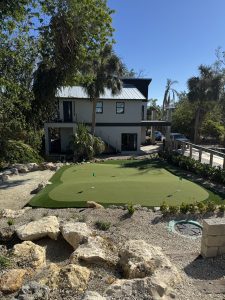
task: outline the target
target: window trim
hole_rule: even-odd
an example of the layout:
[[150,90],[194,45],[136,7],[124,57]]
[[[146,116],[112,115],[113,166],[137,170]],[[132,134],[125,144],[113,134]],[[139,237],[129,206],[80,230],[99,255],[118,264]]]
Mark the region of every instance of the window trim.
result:
[[[125,102],[119,101],[121,102],[116,102],[116,114],[124,114],[125,112]],[[123,104],[123,112],[118,112],[117,109],[119,108],[118,105],[119,104]],[[121,107],[120,106],[120,108],[121,108]]]
[[[102,114],[103,112],[103,101],[97,101],[96,106],[95,112],[97,113],[95,114]],[[97,107],[98,103],[101,103],[101,107],[98,108],[102,108],[101,109],[100,113],[98,110],[98,112],[96,111],[97,109]]]

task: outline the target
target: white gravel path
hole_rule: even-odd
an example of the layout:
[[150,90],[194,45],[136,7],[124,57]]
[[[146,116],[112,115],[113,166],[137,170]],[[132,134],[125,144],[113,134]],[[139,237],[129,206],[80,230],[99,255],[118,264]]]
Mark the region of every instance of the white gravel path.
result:
[[26,205],[33,196],[29,193],[37,187],[39,183],[47,181],[53,176],[54,172],[49,170],[43,171],[38,171],[26,173],[27,174],[22,174],[11,176],[9,181],[5,183],[0,182],[0,210],[5,208],[10,209],[20,209]]

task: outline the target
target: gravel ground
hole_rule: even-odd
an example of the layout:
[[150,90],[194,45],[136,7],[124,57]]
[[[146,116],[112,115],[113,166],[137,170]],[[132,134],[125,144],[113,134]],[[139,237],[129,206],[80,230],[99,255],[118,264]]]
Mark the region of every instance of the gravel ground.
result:
[[[170,219],[166,219],[162,218],[161,214],[144,208],[137,210],[132,217],[127,217],[124,209],[105,209],[101,210],[85,209],[71,209],[33,209],[29,210],[22,216],[14,220],[16,224],[23,224],[40,218],[47,215],[55,215],[62,221],[84,221],[94,230],[100,235],[108,237],[119,247],[128,239],[142,239],[153,245],[162,247],[163,251],[180,272],[183,279],[182,283],[177,286],[175,290],[177,297],[176,299],[183,300],[199,299],[204,300],[212,299],[219,300],[224,299],[225,288],[222,288],[222,292],[218,295],[219,290],[217,287],[221,285],[222,279],[224,286],[225,264],[224,257],[212,259],[202,259],[199,255],[201,238],[193,239],[169,232],[167,227]],[[73,250],[66,242],[60,239],[58,242],[47,239],[43,239],[36,242],[46,248],[48,262],[52,262],[64,264]],[[97,290],[100,294],[104,291],[113,277],[120,277],[112,270],[106,270],[100,267],[91,267],[94,273],[89,283],[88,290]],[[77,294],[65,288],[66,289],[52,291],[51,295],[51,299],[63,300],[82,299],[81,295]],[[105,232],[96,230],[95,223],[97,220],[111,222],[109,230]],[[0,227],[8,226],[7,219],[0,219]],[[201,223],[202,219],[196,219]],[[12,299],[8,297],[4,299]]]
[[4,183],[0,181],[0,210],[5,208],[10,209],[19,209],[23,207],[28,203],[32,196],[30,193],[33,190],[37,187],[39,183],[47,181],[53,176],[54,172],[49,170],[39,171],[31,172],[24,174],[22,174],[11,176],[9,181]]

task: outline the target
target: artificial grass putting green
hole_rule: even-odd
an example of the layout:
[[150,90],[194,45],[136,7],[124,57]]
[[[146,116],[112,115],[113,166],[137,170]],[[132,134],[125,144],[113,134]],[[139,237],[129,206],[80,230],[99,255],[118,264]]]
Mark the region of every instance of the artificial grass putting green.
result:
[[87,201],[95,201],[106,206],[110,204],[120,205],[127,204],[140,204],[144,206],[159,206],[164,201],[172,205],[177,205],[183,202],[190,203],[208,200],[213,197],[217,202],[221,200],[219,196],[180,176],[175,175],[169,171],[158,161],[149,161],[108,161],[105,163],[88,163],[61,168],[51,179],[52,184],[48,186],[32,198],[29,204],[35,207],[49,207],[53,208],[66,207],[85,207]]

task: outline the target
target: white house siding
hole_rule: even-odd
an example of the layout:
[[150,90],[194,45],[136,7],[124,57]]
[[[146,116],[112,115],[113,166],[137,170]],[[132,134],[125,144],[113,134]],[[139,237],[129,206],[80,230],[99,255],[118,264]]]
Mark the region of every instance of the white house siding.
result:
[[140,148],[141,140],[141,127],[139,126],[97,126],[95,130],[96,136],[97,136],[101,137],[104,141],[114,147],[117,151],[121,151],[121,134],[124,133],[128,133],[137,134],[137,152]]
[[[103,122],[104,123],[115,123],[113,122],[120,123],[136,123],[141,121],[142,113],[142,105],[146,106],[145,107],[145,118],[146,120],[147,106],[145,102],[134,100],[99,100],[103,102],[103,114],[96,114],[96,122],[99,123]],[[72,103],[73,118],[73,122],[79,122],[90,123],[92,118],[92,103],[88,100],[71,99]],[[125,102],[125,110],[124,114],[116,114],[116,102]],[[61,99],[59,104],[60,114],[60,119],[63,120],[63,99]]]
[[144,144],[146,140],[146,127],[141,127],[141,144]]
[[61,150],[62,152],[66,152],[68,149],[69,144],[72,139],[73,132],[73,128],[72,127],[70,128],[62,128],[60,129],[61,143]]

